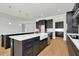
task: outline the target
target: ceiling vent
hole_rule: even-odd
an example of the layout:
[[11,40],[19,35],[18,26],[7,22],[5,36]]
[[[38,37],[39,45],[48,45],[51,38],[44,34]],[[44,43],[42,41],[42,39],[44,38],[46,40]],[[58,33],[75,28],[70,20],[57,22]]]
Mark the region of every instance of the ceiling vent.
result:
[[12,8],[12,6],[9,6],[9,8]]

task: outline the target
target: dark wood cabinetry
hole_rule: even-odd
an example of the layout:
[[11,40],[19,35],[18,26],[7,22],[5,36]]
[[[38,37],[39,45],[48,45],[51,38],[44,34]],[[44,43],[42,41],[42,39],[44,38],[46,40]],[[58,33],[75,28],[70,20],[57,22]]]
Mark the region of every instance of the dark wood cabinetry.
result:
[[79,25],[79,3],[76,3],[74,6],[73,11],[72,9],[73,13],[73,19],[74,25]]
[[53,28],[53,20],[51,19],[47,20],[46,19],[46,24],[47,28]]
[[40,51],[41,51],[46,47],[48,42],[47,38],[46,38],[40,41]]
[[[77,56],[79,56],[79,51],[75,45],[69,37],[68,35],[67,38],[67,42],[69,53],[70,57],[72,55],[70,49],[73,49],[74,50],[74,54]],[[70,44],[71,48],[69,46]],[[76,39],[75,38],[75,40],[76,40]]]
[[54,32],[56,33],[55,36],[59,37],[63,37],[64,36],[64,32]]
[[39,22],[36,22],[36,27],[38,30],[39,26]]
[[36,38],[29,39],[26,41],[27,40],[22,41],[22,54],[23,56],[27,56],[38,55],[39,51],[40,47],[39,49],[40,40],[38,39],[41,37],[34,37]]
[[38,55],[41,51],[42,50],[46,47],[48,43],[48,39],[46,38],[42,40],[40,40],[40,36],[39,36],[37,37],[36,37],[28,39],[21,41],[20,41],[13,39],[12,39],[11,43],[12,41],[11,51],[11,55],[14,56],[34,56]]
[[56,22],[55,24],[55,28],[64,28],[64,22]]
[[53,28],[53,19],[48,19],[50,20],[40,20],[36,22],[36,28],[40,30],[40,26],[43,25],[45,25],[45,32],[47,32],[47,28]]
[[73,20],[72,15],[73,17],[73,11],[69,11],[71,12],[67,12],[66,15],[67,28],[67,33],[78,33],[78,26],[74,24],[74,22],[77,23]]
[[78,10],[79,6],[79,3],[76,3],[73,8],[74,13]]
[[31,32],[29,33],[21,33],[11,34],[1,35],[2,39],[1,40],[1,46],[7,49],[8,48],[10,48],[11,44],[10,45],[11,38],[10,40],[9,36],[13,36],[20,35],[31,34],[35,32]]
[[33,55],[35,56],[39,54],[40,50],[40,39],[39,41],[37,37],[36,39],[33,40]]

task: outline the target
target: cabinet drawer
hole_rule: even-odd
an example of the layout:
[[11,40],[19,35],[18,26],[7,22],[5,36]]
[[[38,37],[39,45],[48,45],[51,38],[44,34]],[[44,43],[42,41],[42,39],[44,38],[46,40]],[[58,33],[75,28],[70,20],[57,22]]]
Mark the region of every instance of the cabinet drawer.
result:
[[30,53],[25,52],[21,55],[26,56],[33,56],[33,53],[32,52]]
[[24,48],[32,47],[32,42],[28,42],[30,43],[23,43],[22,46]]
[[34,41],[31,39],[27,39],[29,40],[23,40],[23,43],[28,43]]
[[25,55],[29,55],[33,53],[33,51],[32,47],[28,48],[23,48],[22,52],[23,50],[22,54]]

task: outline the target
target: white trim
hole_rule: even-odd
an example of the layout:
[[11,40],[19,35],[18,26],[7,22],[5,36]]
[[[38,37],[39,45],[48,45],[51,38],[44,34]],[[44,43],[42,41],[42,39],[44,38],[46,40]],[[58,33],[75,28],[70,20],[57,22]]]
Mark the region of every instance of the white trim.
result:
[[56,27],[55,31],[60,32],[64,32],[64,29],[63,28],[59,28],[57,29]]

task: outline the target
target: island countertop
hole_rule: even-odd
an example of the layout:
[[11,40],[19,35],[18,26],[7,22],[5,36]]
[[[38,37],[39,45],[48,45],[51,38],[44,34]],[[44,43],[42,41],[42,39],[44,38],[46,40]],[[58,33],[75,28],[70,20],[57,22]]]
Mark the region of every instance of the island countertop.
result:
[[48,37],[48,34],[46,33],[33,33],[35,34],[30,34],[22,35],[10,36],[9,37],[16,40],[20,41],[30,39],[31,38],[40,36],[40,40],[41,40]]
[[71,40],[77,48],[79,51],[79,39],[74,39],[69,35],[79,35],[79,34],[76,34],[70,33],[68,34],[67,34]]

